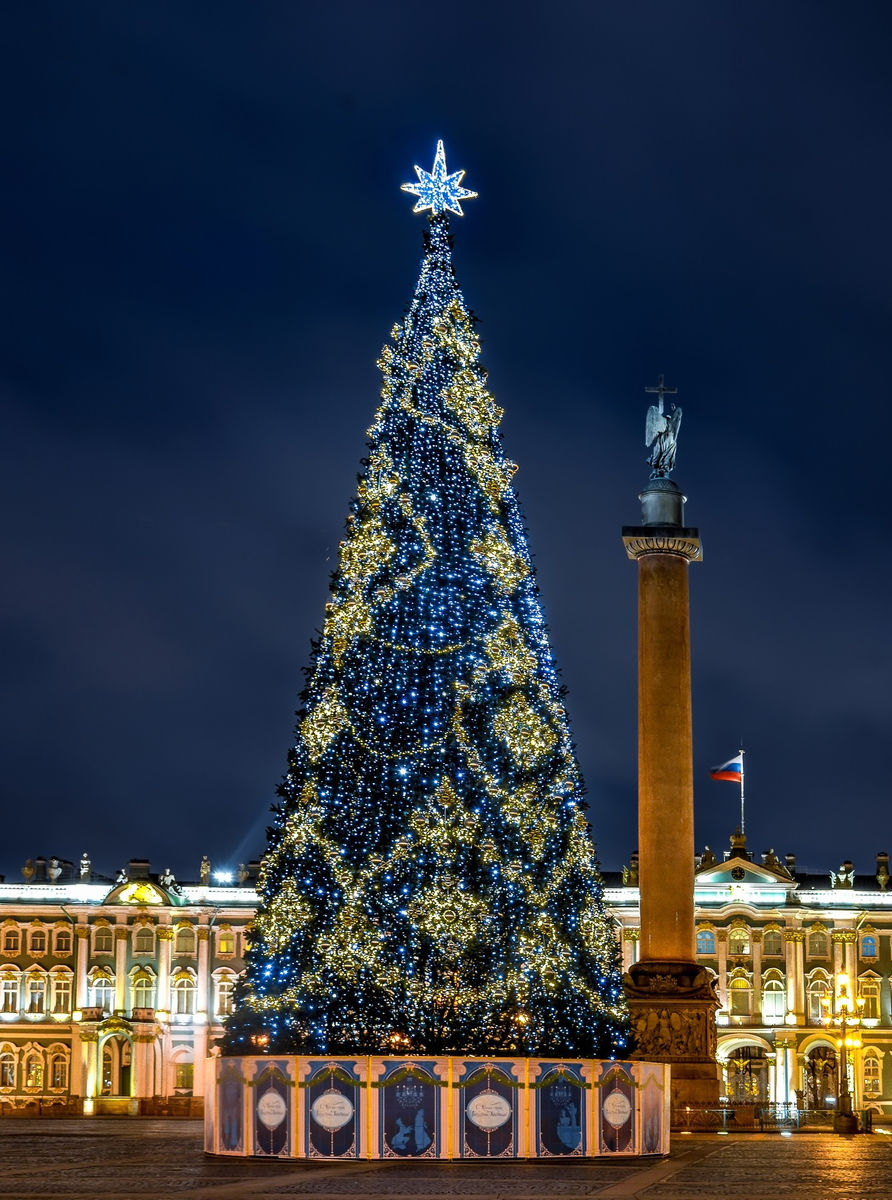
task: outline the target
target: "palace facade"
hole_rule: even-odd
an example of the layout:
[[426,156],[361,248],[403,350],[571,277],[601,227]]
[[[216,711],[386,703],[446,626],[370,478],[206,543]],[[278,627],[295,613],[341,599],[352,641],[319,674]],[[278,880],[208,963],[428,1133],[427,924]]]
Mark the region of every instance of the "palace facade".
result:
[[[205,1092],[205,1061],[231,1007],[233,987],[243,964],[245,933],[255,908],[257,862],[239,868],[235,881],[214,872],[205,858],[196,883],[178,883],[168,872],[152,873],[148,862],[134,859],[115,879],[96,875],[86,855],[78,864],[40,858],[25,864],[22,883],[0,882],[0,1116],[43,1113],[200,1113]],[[720,861],[708,849],[699,859],[695,878],[696,958],[714,974],[721,1003],[717,1016],[718,1050],[724,1093],[732,1101],[787,1103],[810,1108],[831,1107],[838,1091],[839,1036],[848,1035],[847,1073],[854,1106],[892,1118],[892,891],[889,885],[888,854],[878,854],[872,875],[855,874],[851,862],[821,876],[798,872],[793,856],[751,855],[738,834]],[[620,875],[605,874],[605,898],[616,923],[626,969],[636,960],[639,936],[637,870],[635,861]],[[842,1030],[838,1018],[842,998],[859,1022]]]
[[[725,1097],[736,1102],[795,1104],[801,1109],[833,1107],[838,1090],[839,1042],[845,1036],[847,1076],[854,1108],[872,1110],[877,1117],[892,1117],[892,995],[892,891],[889,887],[888,853],[878,853],[873,874],[856,874],[852,862],[820,875],[798,871],[793,854],[779,860],[772,850],[756,857],[747,851],[745,840],[738,832],[720,862],[708,848],[697,860],[695,885],[696,957],[715,976],[720,1003],[717,1019],[718,1058]],[[607,901],[621,928],[624,967],[635,961],[638,944],[637,866],[634,858],[621,877],[605,877]]]
[[96,876],[86,855],[79,864],[39,859],[25,863],[23,884],[0,883],[0,1115],[60,1113],[198,1114],[203,1108],[205,1058],[231,1007],[234,983],[243,965],[245,927],[254,915],[256,864],[240,869],[237,881],[212,876],[207,858],[202,863],[197,884],[179,884],[169,872],[151,875],[148,862],[135,860],[113,880]]

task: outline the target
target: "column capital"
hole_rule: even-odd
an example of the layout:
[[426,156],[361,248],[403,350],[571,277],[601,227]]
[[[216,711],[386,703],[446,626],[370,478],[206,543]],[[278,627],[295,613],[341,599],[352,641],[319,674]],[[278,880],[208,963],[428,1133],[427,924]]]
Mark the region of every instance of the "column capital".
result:
[[157,937],[162,941],[172,941],[174,937],[174,930],[168,926],[160,926],[157,930]]
[[622,933],[623,941],[632,942],[636,942],[640,940],[640,928],[624,928]]
[[645,556],[656,554],[680,557],[689,562],[702,562],[702,549],[698,529],[678,526],[624,526],[622,530],[622,538],[628,557],[635,561]]
[[831,932],[831,940],[836,943],[854,943],[857,939],[857,931],[850,929],[838,929]]
[[799,929],[783,930],[783,941],[789,943],[802,943],[805,939],[805,932]]

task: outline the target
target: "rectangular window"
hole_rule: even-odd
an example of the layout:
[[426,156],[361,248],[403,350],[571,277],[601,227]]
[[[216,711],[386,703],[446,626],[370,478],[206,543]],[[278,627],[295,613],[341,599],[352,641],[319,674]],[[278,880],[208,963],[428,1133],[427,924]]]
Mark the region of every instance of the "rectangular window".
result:
[[65,1056],[61,1054],[55,1054],[51,1061],[51,1088],[56,1089],[63,1089],[67,1087],[68,1077],[67,1062]]
[[780,931],[770,930],[765,932],[763,939],[763,956],[774,957],[779,957],[783,955],[782,935]]
[[4,978],[0,987],[0,1011],[7,1013],[14,1013],[18,1011],[18,994],[19,990],[18,979],[14,978]]
[[782,987],[766,987],[762,994],[762,1011],[764,1022],[773,1024],[782,1023],[785,1015],[785,994]]
[[864,982],[861,986],[861,997],[864,1001],[862,1012],[863,1018],[870,1020],[878,1020],[880,1016],[880,1005],[879,988],[877,984],[873,982]]
[[99,953],[110,954],[113,950],[113,939],[112,930],[107,927],[100,927],[96,929],[94,943],[94,952]]
[[194,1071],[194,1067],[193,1063],[185,1063],[177,1062],[175,1065],[175,1089],[178,1091],[191,1091],[193,1087]]
[[66,1013],[71,1011],[71,996],[72,990],[70,977],[65,976],[61,976],[54,979],[54,988],[53,1013]]
[[13,1088],[15,1085],[15,1060],[13,1054],[9,1052],[5,1052],[0,1057],[0,1087],[7,1088]]
[[876,1057],[868,1056],[864,1061],[864,1093],[874,1096],[879,1095],[881,1091],[880,1066],[880,1062]]
[[46,987],[44,979],[40,977],[33,977],[28,980],[27,989],[28,1000],[27,1007],[27,1012],[33,1014],[39,1014],[45,1012],[45,995]]
[[826,986],[818,986],[810,989],[807,996],[809,1021],[815,1023],[821,1022],[827,1013],[827,1009],[823,1002],[827,997],[829,993]]

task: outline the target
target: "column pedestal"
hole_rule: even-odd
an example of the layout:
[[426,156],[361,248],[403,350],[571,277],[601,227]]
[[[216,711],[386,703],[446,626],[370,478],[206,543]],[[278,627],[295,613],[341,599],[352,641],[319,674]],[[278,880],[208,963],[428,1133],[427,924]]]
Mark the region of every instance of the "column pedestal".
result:
[[714,1121],[704,1118],[703,1110],[718,1107],[719,1083],[716,1056],[717,1039],[715,1013],[718,1006],[713,983],[705,969],[693,963],[648,961],[635,963],[622,978],[636,1043],[632,1058],[671,1064],[671,1082],[673,1126],[714,1125]]

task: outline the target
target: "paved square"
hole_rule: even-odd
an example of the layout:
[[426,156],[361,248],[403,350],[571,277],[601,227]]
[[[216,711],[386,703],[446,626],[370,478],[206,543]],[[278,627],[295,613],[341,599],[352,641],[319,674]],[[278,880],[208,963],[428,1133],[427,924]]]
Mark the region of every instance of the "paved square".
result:
[[202,1151],[200,1122],[111,1119],[41,1121],[8,1119],[0,1122],[0,1194],[7,1200],[49,1196],[63,1200],[164,1200],[183,1195],[195,1200],[261,1200],[283,1196],[360,1197],[485,1198],[489,1200],[558,1200],[597,1197],[607,1200],[799,1200],[865,1200],[888,1195],[892,1168],[892,1136],[840,1138],[825,1134],[795,1136],[759,1135],[675,1137],[669,1159],[579,1162],[487,1163],[360,1163],[352,1165],[207,1158]]

